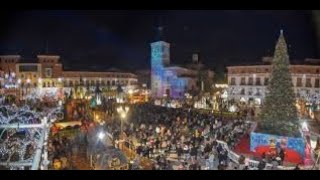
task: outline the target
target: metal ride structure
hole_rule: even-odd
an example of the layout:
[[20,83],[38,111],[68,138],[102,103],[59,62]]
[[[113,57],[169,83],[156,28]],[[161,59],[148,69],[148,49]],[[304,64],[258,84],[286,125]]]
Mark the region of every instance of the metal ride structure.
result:
[[51,125],[58,117],[61,112],[61,107],[44,109],[41,113],[33,110],[28,106],[18,107],[14,105],[0,105],[0,168],[15,170],[23,170],[28,169],[32,170],[47,169],[49,163],[48,159],[47,144],[48,137]]
[[[320,170],[320,149],[312,149],[312,156],[314,163],[312,167],[312,170]],[[320,138],[320,134],[318,134],[313,132],[309,133],[311,134],[311,137],[312,135],[314,139],[316,139]]]

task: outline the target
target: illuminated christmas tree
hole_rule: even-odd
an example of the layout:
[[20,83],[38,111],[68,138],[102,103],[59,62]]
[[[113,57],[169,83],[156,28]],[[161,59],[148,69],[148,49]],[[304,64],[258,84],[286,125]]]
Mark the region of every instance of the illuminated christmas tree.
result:
[[295,95],[294,93],[291,75],[289,69],[289,64],[290,66],[288,51],[286,42],[282,30],[275,48],[275,51],[272,63],[272,71],[270,77],[270,82],[267,88],[267,92],[264,104],[262,108],[261,116],[259,124],[259,128],[261,132],[272,134],[284,136],[299,136],[299,123],[296,106],[295,105]]

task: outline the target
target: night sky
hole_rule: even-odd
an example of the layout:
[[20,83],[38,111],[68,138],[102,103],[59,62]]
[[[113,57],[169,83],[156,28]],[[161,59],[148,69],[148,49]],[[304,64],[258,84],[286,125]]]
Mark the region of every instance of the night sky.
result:
[[203,62],[213,69],[222,69],[222,65],[250,62],[260,62],[262,56],[272,55],[274,46],[278,37],[280,29],[283,29],[290,48],[289,50],[291,59],[316,58],[315,37],[309,14],[305,11],[246,11],[242,10],[218,11],[187,10],[167,11],[77,11],[58,10],[60,11],[38,11],[2,12],[0,18],[2,23],[0,37],[0,54],[20,54],[27,61],[34,60],[37,54],[46,52],[46,43],[50,54],[60,55],[66,68],[81,69],[91,68],[98,70],[105,70],[112,67],[129,70],[146,69],[150,66],[150,43],[155,39],[158,25],[164,26],[164,35],[167,41],[171,43],[171,63],[176,64],[182,64],[191,60],[191,53],[200,51],[200,56]]

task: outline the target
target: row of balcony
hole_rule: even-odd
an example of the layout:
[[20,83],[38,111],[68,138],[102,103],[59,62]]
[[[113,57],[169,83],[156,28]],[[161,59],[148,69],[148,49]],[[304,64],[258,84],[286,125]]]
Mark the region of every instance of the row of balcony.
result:
[[[320,96],[319,93],[319,91],[316,91],[313,93],[308,92],[304,93],[299,93],[301,92],[295,93],[296,97],[312,96]],[[231,95],[241,95],[256,96],[262,96],[262,93],[258,92],[254,93],[250,92],[247,93],[247,95],[243,89],[240,93],[233,93],[232,91]]]
[[[293,83],[295,87],[312,87],[319,88],[320,86],[320,79],[315,79],[313,84],[310,78],[305,79],[305,81],[302,80],[302,78],[297,78]],[[267,86],[269,82],[269,78],[265,78],[263,83],[262,83],[260,78],[256,78],[254,82],[254,79],[250,77],[248,82],[246,82],[245,78],[242,77],[239,85],[243,85],[243,86],[247,85],[252,86],[263,86],[261,85]],[[230,83],[230,85],[236,85],[236,78],[232,77]]]
[[[53,87],[69,87],[80,86],[80,84],[78,83],[72,83],[72,80],[71,83],[62,83],[48,82],[36,83],[38,82],[31,83],[33,82],[26,83],[22,82],[18,83],[12,83],[8,84],[0,83],[0,88],[5,88],[5,86],[11,87],[24,88],[32,88],[41,86],[42,88]],[[102,83],[95,83],[85,84],[85,83],[81,85],[84,86],[89,86],[94,87],[98,85],[104,87],[112,87],[120,85],[121,86],[127,86],[130,84],[128,83],[106,83],[108,84]],[[137,84],[133,82],[129,85],[135,85]]]
[[[268,84],[269,83],[265,83],[263,84],[259,82],[260,83],[246,83],[242,82],[239,84],[237,84],[243,86],[249,85],[247,86],[267,86]],[[237,85],[235,82],[231,82],[230,85]]]
[[[320,88],[320,84],[318,83],[314,84],[314,85],[310,83],[306,83],[305,85],[302,83],[297,83],[293,85],[295,86],[293,87],[301,87]],[[238,85],[245,86],[261,86],[263,85],[259,82],[260,83],[246,83],[242,82]],[[236,85],[235,82],[231,82],[230,85]],[[269,83],[264,83],[265,84],[262,86],[267,86],[268,84]]]
[[248,92],[248,94],[247,94],[243,91],[242,90],[239,94],[237,93],[231,93],[231,95],[238,95],[236,94],[241,95],[257,96],[262,96],[262,94],[260,93],[256,93]]

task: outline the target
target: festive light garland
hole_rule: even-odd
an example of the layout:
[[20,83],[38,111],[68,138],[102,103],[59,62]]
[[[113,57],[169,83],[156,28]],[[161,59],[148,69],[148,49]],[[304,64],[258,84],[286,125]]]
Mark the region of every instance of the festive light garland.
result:
[[[61,110],[59,107],[46,109],[41,112],[37,112],[33,110],[28,106],[18,107],[14,105],[0,105],[0,166],[4,166],[12,170],[20,169],[23,170],[27,166],[32,166],[32,169],[38,169],[41,162],[45,167],[49,163],[46,156],[40,154],[47,154],[47,148],[43,148],[43,146],[48,144],[46,143],[48,136],[51,124],[53,122],[57,119],[59,114],[61,114]],[[41,157],[45,157],[45,159],[41,161]]]

